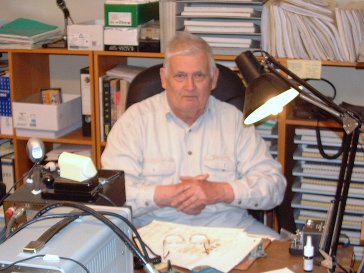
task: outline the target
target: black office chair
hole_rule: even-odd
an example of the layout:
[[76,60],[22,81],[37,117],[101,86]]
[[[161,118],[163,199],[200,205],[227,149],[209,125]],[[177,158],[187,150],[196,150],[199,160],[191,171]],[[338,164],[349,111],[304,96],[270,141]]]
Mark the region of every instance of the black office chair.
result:
[[[144,70],[134,78],[129,87],[126,102],[126,108],[137,102],[141,101],[149,97],[159,93],[164,90],[161,84],[161,81],[159,73],[162,64],[158,64]],[[219,64],[216,64],[220,71],[220,74],[216,88],[212,91],[212,95],[218,99],[229,103],[235,106],[242,111],[243,109],[245,92],[245,88],[241,80],[237,74],[229,68]]]
[[[164,90],[162,86],[159,71],[163,64],[158,64],[144,70],[137,75],[130,84],[126,100],[126,109],[132,105],[145,99],[161,92]],[[235,106],[240,110],[243,110],[245,94],[245,88],[239,76],[233,71],[231,69],[220,64],[216,64],[220,72],[216,88],[212,91],[212,95],[218,99],[229,103]],[[255,210],[249,210],[250,214],[263,223],[264,212]]]

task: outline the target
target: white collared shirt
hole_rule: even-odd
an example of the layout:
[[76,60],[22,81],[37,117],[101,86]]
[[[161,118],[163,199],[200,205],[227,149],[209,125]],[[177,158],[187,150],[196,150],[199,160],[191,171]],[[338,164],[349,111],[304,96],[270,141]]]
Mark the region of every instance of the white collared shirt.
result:
[[[286,181],[281,172],[281,165],[271,157],[263,140],[256,132],[254,126],[243,126],[243,113],[230,104],[218,100],[210,96],[206,110],[191,127],[178,118],[172,113],[167,101],[166,93],[163,92],[130,107],[115,124],[108,136],[107,144],[101,158],[103,169],[117,169],[125,171],[127,204],[132,206],[133,220],[138,227],[149,223],[154,219],[194,225],[212,226],[245,227],[253,221],[245,209],[270,209],[280,204],[283,199],[286,185]],[[195,176],[205,173],[209,174],[208,181],[226,182],[230,183],[233,189],[235,198],[231,204],[221,203],[207,206],[199,215],[194,216],[185,214],[170,207],[161,208],[156,205],[153,198],[156,185],[179,183],[179,176]]]

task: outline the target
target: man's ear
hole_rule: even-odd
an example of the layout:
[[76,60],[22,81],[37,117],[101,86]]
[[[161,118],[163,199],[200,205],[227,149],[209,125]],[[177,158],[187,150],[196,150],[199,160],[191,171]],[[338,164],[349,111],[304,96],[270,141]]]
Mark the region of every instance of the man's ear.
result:
[[216,88],[219,76],[219,71],[218,67],[215,67],[213,75],[212,84],[211,90],[214,90]]
[[162,68],[161,66],[160,71],[161,84],[164,89],[166,89],[166,70],[163,66]]

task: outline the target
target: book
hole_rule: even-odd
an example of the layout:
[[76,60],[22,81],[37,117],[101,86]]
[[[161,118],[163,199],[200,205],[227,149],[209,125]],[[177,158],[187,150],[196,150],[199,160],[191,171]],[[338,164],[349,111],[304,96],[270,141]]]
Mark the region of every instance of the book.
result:
[[62,95],[61,88],[47,88],[45,89],[41,89],[40,92],[40,100],[42,104],[48,104],[52,105],[61,104],[62,102]]
[[133,80],[136,75],[145,69],[145,67],[136,66],[132,65],[122,64],[120,64],[106,71],[106,75],[111,76],[112,76],[124,79],[130,82]]
[[91,136],[91,124],[92,120],[91,111],[91,91],[90,80],[89,67],[85,67],[85,68],[80,69],[80,79],[81,97],[81,101],[82,123],[82,135],[85,136]]
[[216,3],[190,3],[190,5],[186,5],[184,8],[185,13],[186,12],[199,12],[203,13],[208,12],[232,12],[230,13],[246,12],[250,13],[254,12],[254,8],[250,7],[245,6],[247,5],[231,4],[226,4],[220,3],[222,4]]
[[216,18],[212,19],[207,19],[200,18],[196,19],[185,19],[184,21],[184,25],[187,26],[211,26],[218,27],[216,26],[223,27],[253,27],[257,25],[253,22],[249,22],[240,20],[236,20],[220,19]]
[[[10,153],[1,157],[0,161],[1,163],[2,182],[6,185],[6,190],[8,191],[12,188],[14,187],[16,181],[15,178],[14,159],[14,153]],[[14,192],[14,190],[13,190],[9,192]]]
[[112,111],[112,126],[113,126],[120,116],[124,113],[126,104],[126,98],[128,90],[129,84],[128,80],[122,79],[118,79],[117,86],[117,88],[115,88],[115,92],[112,92],[112,101],[111,105]]
[[10,85],[10,79],[8,74],[7,73],[1,76],[0,77],[0,116],[8,116],[8,117],[12,116],[11,108],[11,104]]
[[252,12],[217,12],[210,11],[212,12],[187,11],[183,11],[180,16],[191,17],[198,17],[203,18],[207,17],[226,18],[248,18],[259,17],[261,16],[260,12],[256,11]]
[[58,32],[58,26],[51,25],[35,20],[24,18],[18,18],[6,24],[0,28],[0,37],[16,38],[21,39],[29,39],[34,42],[39,41],[47,34],[55,32]]
[[226,34],[236,33],[240,34],[245,33],[257,33],[259,32],[259,28],[254,26],[242,27],[231,27],[223,26],[225,27],[215,26],[185,26],[185,30],[194,33],[194,32],[201,33],[211,33],[215,34],[220,33],[228,33]]
[[102,88],[101,93],[102,91],[102,95],[103,113],[102,111],[103,118],[103,122],[101,125],[103,128],[103,139],[107,140],[107,135],[108,135],[111,129],[111,81],[116,79],[114,77],[110,76],[104,76],[102,80]]

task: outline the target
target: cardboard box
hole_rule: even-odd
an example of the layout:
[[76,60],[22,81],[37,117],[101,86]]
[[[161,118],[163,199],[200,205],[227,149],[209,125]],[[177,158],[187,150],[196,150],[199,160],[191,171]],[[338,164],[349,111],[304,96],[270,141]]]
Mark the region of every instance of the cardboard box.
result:
[[16,135],[21,136],[47,138],[58,138],[76,129],[81,127],[82,123],[81,116],[81,95],[63,94],[62,98],[63,103],[57,105],[41,104],[39,102],[39,94],[35,94],[31,96],[24,99],[24,100],[12,103],[13,107],[13,118],[14,126],[16,129]]
[[82,22],[84,23],[68,25],[67,30],[67,35],[68,49],[77,50],[103,50],[103,36],[104,20],[91,20],[93,21]]
[[105,18],[105,26],[124,27],[136,27],[151,20],[159,20],[159,3],[158,1],[146,3],[142,3],[114,4],[118,1],[107,1],[104,6]]

